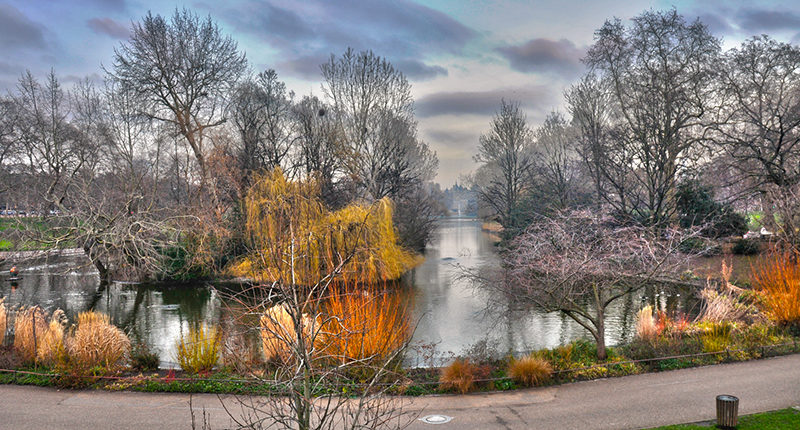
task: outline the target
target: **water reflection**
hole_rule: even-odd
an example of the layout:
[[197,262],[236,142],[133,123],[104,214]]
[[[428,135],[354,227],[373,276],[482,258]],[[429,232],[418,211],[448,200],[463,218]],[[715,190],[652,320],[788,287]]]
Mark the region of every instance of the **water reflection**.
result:
[[[518,309],[475,288],[466,281],[458,279],[458,265],[469,268],[498,265],[499,261],[488,235],[482,231],[480,222],[473,219],[443,219],[422,265],[407,275],[405,280],[415,295],[414,319],[418,324],[412,341],[421,344],[435,344],[440,354],[449,351],[458,354],[477,342],[485,339],[495,342],[500,351],[523,351],[555,346],[588,335],[585,329],[559,313],[545,313],[536,309]],[[0,267],[0,294],[11,306],[38,304],[51,311],[61,307],[73,321],[76,314],[93,308],[109,314],[113,322],[129,333],[133,341],[143,341],[157,349],[164,365],[174,361],[174,344],[191,324],[215,323],[228,317],[219,292],[207,284],[153,287],[116,283],[101,288],[97,273],[79,257],[61,257],[47,261],[36,261],[20,267],[21,280],[15,288],[8,280],[9,262]],[[607,324],[607,342],[612,345],[632,335],[636,312],[646,303],[671,312],[697,312],[697,300],[691,292],[669,292],[649,287],[638,294],[622,298],[609,309]],[[425,364],[413,351],[407,358],[410,364]],[[487,313],[487,303],[494,305]]]

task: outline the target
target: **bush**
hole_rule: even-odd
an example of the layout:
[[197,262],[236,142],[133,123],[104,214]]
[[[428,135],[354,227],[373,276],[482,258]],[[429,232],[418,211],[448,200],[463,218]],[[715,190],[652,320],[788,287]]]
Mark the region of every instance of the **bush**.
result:
[[679,215],[681,227],[705,226],[704,234],[713,238],[741,235],[747,231],[747,220],[741,215],[737,214],[729,204],[714,201],[711,188],[703,185],[697,180],[689,180],[678,185],[676,195],[676,209]]
[[100,367],[107,369],[112,369],[119,364],[128,355],[130,348],[130,341],[123,331],[111,324],[108,316],[98,312],[90,311],[80,313],[77,318],[77,325],[71,335],[67,337],[66,350],[72,365],[86,369]]
[[725,350],[731,342],[731,335],[733,328],[733,324],[724,320],[723,322],[712,323],[712,322],[701,323],[698,327],[701,331],[700,336],[704,352],[719,352]]
[[401,291],[383,290],[376,287],[371,287],[365,290],[354,289],[350,290],[332,290],[332,294],[326,305],[326,315],[331,318],[324,331],[328,333],[319,349],[325,351],[326,355],[336,357],[343,363],[356,360],[366,360],[368,364],[379,364],[384,362],[402,349],[411,336],[410,318],[408,310],[408,300]]
[[521,359],[511,361],[508,371],[509,376],[516,382],[524,386],[532,386],[541,384],[547,381],[550,377],[553,370],[549,362],[542,358],[534,356],[528,356]]
[[217,363],[219,352],[220,338],[218,330],[216,327],[201,326],[190,328],[187,338],[183,334],[176,344],[176,358],[181,368],[185,371],[193,373],[207,372],[212,370]]
[[130,355],[130,364],[132,369],[138,371],[151,371],[158,370],[160,363],[160,359],[158,353],[152,350],[146,345],[142,343],[139,343],[132,348]]
[[734,244],[731,250],[733,254],[738,255],[757,255],[760,251],[760,245],[757,240],[749,239],[738,239]]
[[455,390],[462,394],[469,392],[474,388],[475,373],[478,371],[478,367],[474,365],[467,359],[457,359],[451,364],[441,370],[439,381],[444,389]]
[[751,277],[754,289],[760,293],[763,305],[769,318],[780,325],[792,327],[800,327],[800,256],[790,252],[779,254],[773,254],[760,259],[758,263],[753,266]]

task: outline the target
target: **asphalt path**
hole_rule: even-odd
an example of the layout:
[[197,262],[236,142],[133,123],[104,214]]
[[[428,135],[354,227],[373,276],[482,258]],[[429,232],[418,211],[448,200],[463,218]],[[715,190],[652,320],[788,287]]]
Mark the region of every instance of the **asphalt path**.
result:
[[[635,429],[670,424],[711,420],[715,417],[715,395],[730,394],[740,398],[739,410],[741,415],[800,405],[800,354],[776,358],[567,384],[551,387],[498,393],[431,396],[403,399],[405,411],[412,415],[410,429]],[[0,385],[0,429],[192,429],[188,394],[181,394],[61,390],[24,386]],[[236,428],[216,395],[193,395],[192,400],[199,427],[205,410],[213,429]],[[448,423],[436,425],[425,423],[419,419],[429,415],[444,415],[452,418]],[[233,415],[241,412],[234,398],[228,397],[222,399]]]

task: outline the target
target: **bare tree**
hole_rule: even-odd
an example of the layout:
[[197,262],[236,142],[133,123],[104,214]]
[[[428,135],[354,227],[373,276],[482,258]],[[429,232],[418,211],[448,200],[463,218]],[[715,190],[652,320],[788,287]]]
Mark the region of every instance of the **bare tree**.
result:
[[562,115],[557,112],[551,112],[545,119],[544,123],[536,130],[532,148],[534,162],[532,172],[537,191],[547,207],[557,210],[563,210],[574,206],[580,202],[583,193],[582,175],[579,156],[577,150],[577,134],[575,129],[569,125]]
[[[328,63],[321,65],[324,81],[323,90],[330,102],[342,144],[342,170],[352,183],[355,193],[354,198],[373,200],[389,197],[396,201],[417,194],[418,188],[433,178],[438,162],[436,155],[417,135],[417,126],[413,112],[413,101],[408,80],[385,59],[369,51],[356,52],[349,48],[340,58],[332,56]],[[427,200],[417,200],[416,204],[428,204]],[[431,225],[423,222],[416,225]],[[430,230],[424,236],[427,240]]]
[[40,200],[34,203],[41,210],[52,210],[63,204],[71,185],[87,161],[88,153],[82,145],[86,142],[71,122],[72,108],[68,96],[61,87],[54,71],[51,71],[44,84],[40,83],[29,71],[20,78],[17,89],[13,97],[18,116],[16,122],[16,135],[24,149],[29,176],[33,182],[29,182],[27,192],[38,196]]
[[306,96],[294,106],[293,110],[298,146],[296,165],[304,176],[319,175],[322,199],[329,205],[333,207],[343,206],[343,199],[336,190],[337,176],[342,172],[345,155],[345,151],[340,138],[340,131],[331,115],[331,108],[315,96]]
[[133,24],[130,40],[115,49],[113,68],[109,73],[110,78],[116,81],[141,100],[141,110],[151,118],[172,125],[178,134],[182,136],[191,149],[200,170],[200,181],[203,186],[206,180],[207,129],[223,124],[223,101],[246,68],[246,57],[238,51],[236,43],[229,37],[224,35],[210,17],[202,19],[185,8],[175,12],[169,21],[162,16],[149,13],[138,23]]
[[[714,128],[717,142],[729,158],[729,168],[738,173],[736,177],[751,185],[754,191],[761,194],[765,215],[763,219],[766,226],[773,231],[784,231],[790,237],[798,236],[789,228],[784,228],[776,224],[772,210],[780,206],[779,216],[790,224],[800,209],[800,203],[796,198],[796,187],[800,182],[800,48],[786,43],[780,43],[766,36],[757,36],[743,42],[741,46],[731,50],[725,55],[725,67],[721,68],[720,92],[722,99],[721,117]],[[791,201],[796,205],[786,204]]]
[[13,101],[11,98],[2,97],[0,100],[0,196],[5,197],[0,202],[1,209],[7,209],[8,199],[7,191],[12,187],[11,181],[11,176],[14,169],[12,165],[17,163],[19,154],[20,146],[15,135],[15,126],[17,110]]
[[614,135],[620,160],[630,160],[632,173],[625,178],[631,182],[625,188],[627,203],[619,206],[631,209],[630,215],[652,225],[663,223],[668,220],[674,211],[674,192],[678,173],[690,167],[695,158],[694,150],[705,137],[703,122],[714,100],[713,86],[720,43],[699,20],[689,23],[674,10],[661,12],[648,11],[632,19],[632,25],[626,28],[619,19],[608,21],[596,32],[595,40],[586,57],[586,63],[610,83],[611,92],[621,121]]
[[508,102],[502,100],[500,110],[493,118],[490,131],[480,137],[478,153],[474,158],[476,162],[484,164],[476,179],[480,199],[493,210],[500,224],[507,229],[515,228],[514,213],[520,200],[529,190],[531,169],[534,163],[531,148],[533,133],[527,123],[526,117],[518,103]]
[[677,247],[686,236],[672,230],[667,237],[657,237],[646,227],[621,225],[610,216],[574,211],[543,219],[531,225],[527,231],[515,239],[510,250],[502,255],[508,270],[504,274],[506,282],[492,282],[487,285],[518,303],[528,303],[539,306],[549,311],[558,311],[572,319],[589,331],[596,341],[598,359],[606,359],[605,330],[606,309],[615,301],[648,285],[660,282],[679,282],[680,269],[688,257],[678,253]]
[[293,92],[287,91],[284,83],[278,80],[277,73],[270,69],[260,73],[254,78],[243,81],[236,88],[230,108],[232,121],[240,137],[242,146],[239,157],[245,178],[250,178],[251,172],[261,169],[271,169],[275,167],[287,167],[283,163],[290,151],[293,138],[291,116]]

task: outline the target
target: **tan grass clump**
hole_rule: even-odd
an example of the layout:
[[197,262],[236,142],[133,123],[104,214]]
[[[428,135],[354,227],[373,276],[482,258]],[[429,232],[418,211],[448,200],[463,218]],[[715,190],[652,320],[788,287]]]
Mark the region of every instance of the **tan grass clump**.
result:
[[7,314],[6,307],[4,302],[5,298],[0,298],[0,347],[4,344],[7,326]]
[[509,367],[508,372],[509,376],[516,382],[521,385],[528,387],[539,385],[549,380],[553,370],[549,362],[542,358],[534,356],[527,356],[518,360],[512,360]]
[[207,372],[211,371],[218,361],[221,341],[220,331],[216,327],[200,326],[190,328],[187,336],[182,335],[176,344],[176,359],[183,370],[188,372],[195,373]]
[[32,363],[36,362],[37,350],[42,341],[43,337],[48,330],[47,313],[37,305],[33,307],[21,308],[16,313],[14,325],[14,347],[23,362]]
[[36,361],[43,364],[50,365],[56,364],[59,360],[63,358],[65,354],[64,335],[65,333],[64,328],[67,321],[66,316],[62,310],[58,309],[52,315],[46,331],[44,333],[38,346],[37,351]]
[[637,337],[643,340],[650,341],[654,340],[658,335],[658,329],[652,306],[648,305],[643,308],[637,313],[636,332]]
[[106,368],[112,368],[121,363],[129,353],[131,345],[130,341],[123,331],[111,324],[108,316],[98,312],[91,311],[80,313],[77,318],[77,325],[71,335],[67,337],[66,349],[70,358],[74,363],[87,368],[102,366]]
[[467,359],[458,359],[441,370],[440,378],[439,380],[443,388],[455,390],[462,394],[469,392],[474,388],[474,376],[478,368]]
[[[285,304],[281,304],[268,308],[260,319],[260,324],[261,328],[260,332],[262,348],[264,359],[268,362],[288,363],[292,360],[293,352],[298,342],[297,333],[294,322]],[[304,327],[308,327],[311,322],[306,316],[303,316]],[[305,338],[308,338],[308,330],[306,330]]]
[[754,289],[761,294],[763,305],[769,318],[779,324],[784,325],[800,325],[800,255],[789,252],[779,254],[768,255],[752,267],[752,278]]

